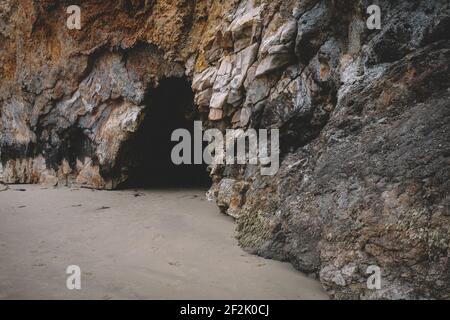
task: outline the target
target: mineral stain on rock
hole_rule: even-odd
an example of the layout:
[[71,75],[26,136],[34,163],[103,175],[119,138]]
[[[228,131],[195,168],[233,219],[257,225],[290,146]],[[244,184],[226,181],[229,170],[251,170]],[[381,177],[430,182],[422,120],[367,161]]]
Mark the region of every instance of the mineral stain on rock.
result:
[[[281,136],[281,168],[274,177],[261,176],[259,168],[249,165],[209,167],[212,182],[209,195],[216,200],[222,211],[236,218],[239,243],[249,252],[289,262],[300,270],[317,276],[333,298],[450,298],[449,246],[450,105],[450,41],[449,36],[450,6],[447,0],[419,1],[377,1],[383,13],[382,30],[369,30],[366,25],[368,1],[285,0],[181,1],[82,1],[82,30],[69,30],[63,25],[67,17],[63,3],[56,1],[29,1],[7,0],[0,4],[0,178],[3,183],[41,183],[47,185],[81,186],[96,189],[115,189],[134,181],[145,169],[147,181],[156,180],[157,174],[140,165],[142,155],[147,161],[153,155],[129,151],[144,148],[142,134],[157,147],[164,146],[148,124],[167,126],[201,120],[210,128],[279,128]],[[158,88],[180,94],[179,80],[189,87],[178,112],[163,113],[161,108],[152,119],[152,101],[158,100]],[[378,265],[382,271],[382,290],[368,290],[366,270],[369,265]],[[193,171],[190,178],[201,176],[201,171]]]

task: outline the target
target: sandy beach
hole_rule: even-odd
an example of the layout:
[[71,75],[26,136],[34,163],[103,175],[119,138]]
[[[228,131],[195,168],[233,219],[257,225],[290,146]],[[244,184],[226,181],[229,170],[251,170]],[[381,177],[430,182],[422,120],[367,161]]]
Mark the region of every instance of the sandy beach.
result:
[[[0,193],[0,299],[327,299],[318,281],[312,279],[295,270],[291,265],[247,254],[238,246],[234,236],[234,221],[218,211],[215,204],[207,202],[203,190],[157,190],[95,191],[86,189],[50,188],[34,185],[15,185]],[[66,285],[66,268],[70,265],[78,265],[82,270],[81,290],[67,290]]]

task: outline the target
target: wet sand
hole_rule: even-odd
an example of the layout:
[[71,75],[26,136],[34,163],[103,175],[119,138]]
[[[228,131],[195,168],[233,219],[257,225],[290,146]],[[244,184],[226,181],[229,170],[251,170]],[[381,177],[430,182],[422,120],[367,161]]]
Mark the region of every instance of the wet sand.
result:
[[[221,214],[213,203],[207,202],[203,191],[198,190],[94,191],[85,189],[53,188],[26,185],[22,186],[10,186],[9,190],[0,192],[0,299],[327,299],[326,295],[317,281],[303,275],[288,264],[249,255],[239,248],[234,237],[234,223],[232,219]],[[81,290],[67,290],[66,285],[66,268],[70,265],[77,265],[82,269]]]

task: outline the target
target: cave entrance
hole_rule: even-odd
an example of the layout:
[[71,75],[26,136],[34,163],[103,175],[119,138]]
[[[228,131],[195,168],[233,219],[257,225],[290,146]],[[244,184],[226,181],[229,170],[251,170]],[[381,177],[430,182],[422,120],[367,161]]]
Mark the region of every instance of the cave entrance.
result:
[[128,181],[121,187],[130,188],[163,188],[195,187],[208,188],[211,184],[206,165],[174,165],[171,159],[172,148],[179,142],[171,142],[171,136],[173,131],[180,128],[186,129],[193,133],[195,116],[194,96],[188,78],[170,78],[162,80],[157,88],[151,89],[146,98],[146,112],[145,117],[128,150],[134,160],[128,166]]

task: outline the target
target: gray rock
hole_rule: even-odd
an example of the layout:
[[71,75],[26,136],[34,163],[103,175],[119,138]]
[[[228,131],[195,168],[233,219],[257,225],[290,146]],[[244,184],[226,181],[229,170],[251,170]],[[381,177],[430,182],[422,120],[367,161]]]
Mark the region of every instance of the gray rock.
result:
[[199,108],[204,107],[209,107],[213,92],[212,88],[207,88],[209,89],[206,89],[197,94],[195,100],[196,104]]
[[270,54],[259,63],[255,76],[257,77],[261,77],[262,76],[270,73],[292,63],[293,62],[292,55],[288,53],[281,52],[281,53],[277,52],[273,54]]
[[230,30],[232,34],[234,45],[234,51],[238,52],[243,49],[252,45],[256,41],[261,22],[259,16],[260,12],[260,8],[254,8],[244,13],[233,21],[230,26]]
[[296,54],[302,62],[308,62],[312,56],[313,57],[328,35],[328,30],[331,19],[331,13],[326,0],[321,0],[310,10],[305,13],[299,18],[298,23],[297,37],[296,39],[295,50]]

